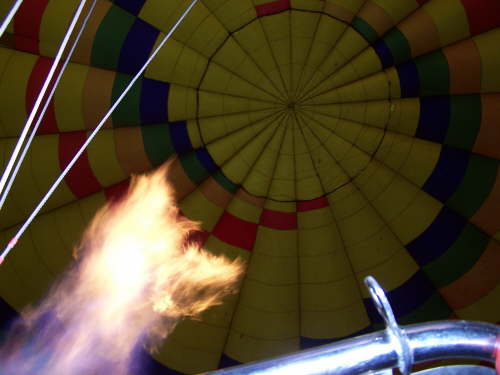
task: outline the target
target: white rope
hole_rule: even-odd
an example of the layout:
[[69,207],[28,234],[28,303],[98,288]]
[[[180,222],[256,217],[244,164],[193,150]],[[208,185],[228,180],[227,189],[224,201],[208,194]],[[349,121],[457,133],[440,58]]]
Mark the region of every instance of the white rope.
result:
[[0,256],[0,264],[1,264],[39,212],[56,189],[85,150],[90,143],[100,130],[116,108],[122,101],[131,88],[144,72],[163,46],[169,39],[187,15],[198,1],[199,0],[193,0],[167,34],[165,36],[141,68],[133,78],[102,119],[75,155],[50,188],[15,235],[10,241]]
[[2,36],[11,21],[17,12],[23,1],[24,0],[17,0],[11,8],[6,16],[3,21],[0,27],[0,37]]
[[33,129],[32,130],[28,139],[16,163],[13,171],[10,176],[6,186],[0,198],[0,210],[2,209],[4,204],[26,155],[33,140],[42,121],[46,111],[53,97],[61,79],[68,65],[80,39],[96,4],[98,0],[94,0],[79,30],[76,38],[68,54],[52,88],[45,102],[42,110]]
[[81,0],[80,4],[74,15],[71,23],[60,45],[56,56],[52,64],[51,68],[39,93],[36,101],[26,122],[8,163],[0,180],[0,194],[3,194],[6,183],[12,171],[14,164],[18,157],[21,148],[24,142],[38,110],[50,83],[62,57],[62,55],[85,4],[87,0]]

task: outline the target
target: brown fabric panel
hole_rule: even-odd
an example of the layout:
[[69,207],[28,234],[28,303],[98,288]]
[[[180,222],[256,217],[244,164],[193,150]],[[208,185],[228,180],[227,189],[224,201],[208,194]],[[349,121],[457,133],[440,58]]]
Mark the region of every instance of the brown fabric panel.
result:
[[167,178],[169,182],[170,182],[174,189],[174,196],[177,202],[179,202],[196,188],[196,186],[191,180],[185,172],[179,158],[174,158],[167,170]]
[[[96,33],[103,19],[113,4],[110,2],[98,1],[80,39],[77,47],[72,57],[72,61],[87,65],[90,65],[92,48]],[[86,15],[89,8],[92,2],[87,2],[82,14]],[[83,20],[81,16],[75,30],[79,30],[80,27]],[[76,36],[76,32],[72,34],[70,45]]]
[[371,1],[367,1],[363,6],[358,15],[358,16],[364,20],[376,31],[379,36],[382,36],[387,31],[394,26],[393,21],[383,8],[382,8],[377,4]]
[[437,49],[441,47],[438,31],[434,23],[432,17],[422,8],[420,8],[412,14],[410,16],[400,23],[398,27],[408,40],[411,48],[411,52],[413,57],[419,56]]
[[475,42],[471,39],[461,42],[442,49],[448,61],[450,72],[450,94],[469,94],[481,92],[481,58]]
[[346,22],[350,23],[354,17],[354,14],[349,10],[336,4],[331,3],[327,1],[324,7],[324,12],[336,18]]
[[[111,105],[113,85],[116,73],[110,71],[94,68],[90,68],[88,72],[86,81],[84,86],[83,99],[83,114],[85,127],[88,129],[93,129],[98,124],[109,109]],[[104,126],[106,128],[112,128],[111,116],[106,122]]]
[[124,171],[128,175],[142,173],[151,170],[152,166],[145,151],[140,127],[128,127],[124,128],[116,128],[113,134],[114,134],[116,149],[116,154],[120,164]]
[[[483,203],[483,204],[471,219],[471,222],[480,228],[488,234],[494,236],[500,229],[500,167],[497,172],[497,178],[495,184],[488,197]],[[500,268],[498,272],[500,273]]]
[[256,197],[245,190],[243,189],[239,189],[236,194],[237,197],[255,206],[260,208],[264,207],[265,200],[264,198]]
[[500,280],[500,243],[492,239],[485,251],[473,267],[459,279],[445,287],[440,289],[441,294],[453,310],[457,310],[469,306],[487,294],[499,284]]
[[208,177],[203,183],[200,187],[200,189],[205,196],[212,202],[218,206],[222,208],[226,208],[232,198],[232,194],[225,189],[215,180],[211,177]]
[[482,116],[481,127],[474,146],[473,151],[496,159],[500,159],[500,94],[486,94],[481,96],[482,102]]

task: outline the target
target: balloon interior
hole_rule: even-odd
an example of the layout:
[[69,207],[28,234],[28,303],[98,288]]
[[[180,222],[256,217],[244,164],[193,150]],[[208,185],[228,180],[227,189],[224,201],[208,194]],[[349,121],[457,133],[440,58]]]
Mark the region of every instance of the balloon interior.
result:
[[[379,352],[371,370],[391,367],[417,370],[424,358],[435,360],[457,357],[493,362],[500,311],[500,6],[499,0],[4,0],[0,2],[0,113],[0,247],[0,320],[1,356],[0,374],[157,373],[162,374],[235,373],[328,373],[333,357],[347,361],[335,374],[365,373],[368,369],[350,359]],[[363,281],[371,275],[381,284],[390,303],[380,310],[381,296],[372,298]],[[439,337],[447,337],[456,344],[444,348]],[[426,352],[420,345],[424,342],[434,346]]]

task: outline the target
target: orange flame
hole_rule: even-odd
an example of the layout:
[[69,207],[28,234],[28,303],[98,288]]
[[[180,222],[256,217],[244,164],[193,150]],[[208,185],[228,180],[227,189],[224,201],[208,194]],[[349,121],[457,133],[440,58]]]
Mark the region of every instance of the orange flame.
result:
[[[154,173],[133,178],[128,194],[121,202],[106,206],[99,211],[84,234],[76,253],[78,260],[76,264],[59,283],[54,286],[45,301],[37,308],[25,314],[24,325],[1,350],[0,365],[4,370],[10,369],[17,374],[87,374],[102,373],[127,374],[135,346],[146,337],[155,341],[165,337],[183,316],[197,316],[207,308],[221,303],[225,295],[235,292],[243,269],[243,263],[239,260],[232,261],[211,255],[194,244],[185,242],[189,233],[198,229],[197,224],[179,216],[179,212],[174,203],[171,190],[166,181],[167,164]],[[12,346],[22,348],[13,351]]]

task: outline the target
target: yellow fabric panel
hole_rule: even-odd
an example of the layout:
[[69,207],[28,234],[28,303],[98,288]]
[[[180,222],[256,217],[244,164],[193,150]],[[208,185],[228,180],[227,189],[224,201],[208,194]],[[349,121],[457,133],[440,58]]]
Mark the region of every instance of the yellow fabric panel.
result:
[[[17,271],[14,263],[10,256],[7,257],[2,265],[2,272],[0,272],[0,294],[1,298],[17,311],[21,311],[27,304],[32,302],[32,298],[30,288],[20,276]],[[1,233],[2,245],[5,245],[15,233],[13,229]]]
[[257,233],[253,252],[269,256],[280,257],[290,257],[298,255],[297,231],[293,230],[281,230],[260,226],[259,225]]
[[341,221],[345,218],[352,215],[359,210],[360,210],[367,204],[366,200],[356,187],[351,183],[350,183],[332,193],[327,196],[329,202],[334,216],[336,221]]
[[3,72],[0,83],[0,114],[2,134],[9,136],[17,136],[19,135],[27,117],[25,98],[27,86],[31,72],[36,62],[37,57],[30,54],[19,52],[14,52],[10,58]]
[[376,155],[377,159],[395,171],[398,171],[405,163],[412,149],[414,142],[414,138],[390,132],[387,132],[379,149]]
[[360,298],[359,288],[356,279],[352,274],[348,276],[333,282],[325,283],[305,283],[301,284],[301,291],[300,295],[301,305],[301,311],[333,311],[341,309],[356,303]]
[[197,120],[188,120],[187,122],[187,126],[188,136],[189,138],[193,148],[196,149],[202,147],[203,145],[199,128],[197,122]]
[[[311,210],[307,211],[297,212],[297,218],[298,228],[301,230],[311,229],[321,227],[333,223],[334,219],[330,207],[324,207],[319,209]],[[299,240],[304,242],[304,246],[300,246],[304,249],[309,242],[314,239],[310,238],[304,238],[305,234],[310,232],[302,232]]]
[[[277,312],[254,308],[244,303],[245,299],[241,295],[239,305],[235,312],[231,326],[231,330],[246,336],[247,335],[258,339],[273,340],[277,340],[290,339],[298,336],[299,320],[299,314],[296,308]],[[267,296],[267,288],[259,288],[261,299],[270,299],[273,305],[280,302],[286,296],[291,300],[292,304],[298,305],[298,287],[274,287],[273,295]],[[228,343],[228,349],[231,344]]]
[[[331,256],[339,259],[340,262],[343,262],[342,257],[337,255],[337,253],[342,251],[343,247],[342,239],[336,226],[333,222],[333,218],[331,214],[330,215],[326,214],[326,210],[330,210],[329,207],[308,211],[298,213],[302,219],[306,216],[312,216],[311,214],[306,215],[306,213],[318,211],[322,213],[317,215],[320,219],[327,219],[320,216],[328,217],[329,221],[324,225],[316,227],[312,227],[305,229],[300,229],[298,234],[299,248],[299,253],[301,257],[301,263],[307,257]],[[340,273],[343,274],[342,269],[336,269],[336,273]],[[331,276],[337,279],[336,275],[332,274]],[[309,276],[314,278],[314,275]],[[302,280],[308,282],[310,281]]]
[[[212,62],[213,62],[227,69],[228,71],[233,72],[254,85],[264,91],[265,96],[273,95],[275,96],[280,94],[272,83],[266,76],[267,73],[261,70],[256,63],[242,48],[231,35],[212,58]],[[242,93],[236,93],[240,95]]]
[[196,92],[194,89],[182,86],[171,84],[169,89],[168,108],[168,120],[172,122],[183,120],[192,119],[196,118]]
[[346,248],[353,270],[357,274],[365,272],[365,273],[381,264],[389,261],[397,252],[406,251],[399,240],[391,231],[389,227],[384,226],[377,234],[367,238],[363,241]]
[[357,274],[359,284],[363,298],[369,298],[369,293],[364,285],[363,279],[369,275],[373,276],[382,285],[386,291],[392,291],[403,284],[419,270],[419,267],[414,260],[402,246],[398,251],[397,251],[386,261],[372,268]]
[[251,0],[242,0],[238,1],[225,1],[215,5],[210,2],[205,2],[205,6],[209,8],[217,19],[223,24],[226,30],[233,31],[248,23],[255,18],[256,14],[254,6]]
[[[1,1],[0,4],[0,16],[2,20],[4,19],[8,12],[11,8],[15,1],[16,0],[11,0],[7,1]],[[7,33],[13,34],[14,30],[14,22],[10,22],[6,30],[4,31]]]
[[[53,211],[54,218],[55,222],[54,226],[58,229],[59,234],[64,244],[66,251],[70,254],[77,244],[74,240],[80,238],[87,223],[85,222],[79,207],[78,203],[74,202],[70,204],[65,205]],[[81,200],[82,202],[90,198],[86,197]]]
[[500,299],[500,285],[496,285],[498,286],[494,289],[487,295],[483,297],[473,304],[462,309],[455,311],[459,318],[469,320],[477,320],[484,321],[496,324],[498,322],[498,318],[500,310],[500,304],[498,303]]
[[371,202],[379,196],[390,184],[397,175],[393,171],[382,164],[372,159],[367,165],[355,178],[353,182],[358,187],[361,194],[365,197],[368,202]]
[[[327,249],[317,249],[315,243],[308,245],[308,248],[301,249],[300,266],[300,282],[303,284],[313,284],[328,283],[336,280],[340,280],[348,277],[351,273],[351,266],[342,245],[338,243],[338,233],[334,239],[337,243],[332,242]],[[308,255],[314,252],[324,251],[329,250],[322,255]],[[339,231],[334,227],[327,228],[337,233]],[[308,249],[311,247],[315,249]]]
[[296,194],[297,200],[308,200],[313,199],[325,193],[325,192],[317,175],[311,157],[309,153],[295,154],[295,172]]
[[345,154],[345,155],[339,162],[342,168],[350,177],[354,177],[359,174],[359,172],[367,166],[370,161],[370,156],[354,147],[351,147]]
[[[265,147],[257,150],[260,154],[247,175],[243,183],[244,188],[256,196],[268,196],[269,187],[273,176],[275,175],[275,168],[280,151],[281,141],[283,139],[285,128],[280,125]],[[275,126],[279,124],[278,120],[274,122]]]
[[278,69],[266,34],[261,21],[260,20],[256,22],[252,22],[245,27],[239,30],[232,35],[240,46],[243,48],[248,56],[252,56],[253,60],[267,76],[272,81],[274,86],[278,88],[278,91],[285,92],[283,80]]
[[198,189],[196,189],[181,202],[179,206],[183,213],[192,220],[200,222],[202,228],[210,232],[213,230],[224,210],[211,201]]
[[202,90],[245,97],[265,101],[273,101],[275,98],[256,86],[252,83],[241,78],[217,64],[211,62],[203,78],[203,83],[200,85]]
[[440,144],[418,139],[414,139],[412,147],[403,166],[399,170],[400,173],[421,188],[433,172],[439,159],[441,148]]
[[115,141],[113,131],[112,129],[103,129],[94,139],[87,148],[87,153],[90,165],[94,174],[102,187],[107,187],[122,181],[128,177],[124,172],[117,158]]
[[297,257],[293,253],[288,256],[277,256],[271,255],[254,250],[247,269],[246,277],[267,285],[297,285],[299,273]]
[[[159,52],[145,71],[145,77],[165,82],[169,82],[191,87],[196,87],[200,81],[204,71],[208,62],[207,58],[190,48],[184,46],[179,42],[171,38]],[[161,32],[157,38],[154,48],[156,47],[164,36]]]
[[289,339],[275,340],[260,339],[246,335],[236,331],[231,331],[228,337],[228,341],[225,352],[229,357],[242,362],[249,362],[277,356],[299,350],[300,348],[300,343],[298,335]]
[[[22,221],[27,217],[40,198],[42,192],[36,182],[32,173],[30,162],[31,162],[31,153],[28,153],[23,164],[19,170],[18,175],[9,195],[2,210],[2,215],[0,215],[0,223],[3,228],[9,227]],[[0,148],[5,164],[7,162],[15,145],[16,138],[4,138],[0,140]]]
[[45,56],[54,56],[57,52],[58,47],[64,36],[79,2],[76,0],[49,0],[43,14],[38,35],[39,41],[39,47],[40,55]]
[[338,226],[345,245],[347,247],[351,246],[368,238],[382,231],[384,224],[380,217],[372,207],[366,204],[362,209],[338,222]]
[[364,305],[360,300],[350,305],[334,311],[301,311],[301,335],[306,337],[317,338],[337,338],[344,337],[359,331],[367,327],[370,323]]
[[77,64],[70,64],[64,74],[54,95],[54,102],[55,114],[57,122],[57,126],[60,132],[76,131],[85,129],[83,110],[83,106],[84,88],[89,70],[88,66]]
[[235,132],[229,134],[211,143],[207,147],[207,149],[214,160],[219,166],[223,165],[227,160],[235,155],[249,142],[269,125],[269,121],[260,121],[256,123],[242,128]]
[[[189,0],[172,0],[166,3],[162,0],[149,0],[144,2],[144,4],[139,14],[140,18],[154,26],[158,29],[163,31],[167,31],[171,29],[189,4]],[[199,3],[190,11],[193,13],[200,12],[204,5]],[[183,23],[185,24],[190,22],[192,16],[188,15]]]
[[82,199],[79,199],[76,203],[78,204],[80,212],[83,218],[84,223],[89,223],[95,215],[98,210],[106,204],[106,198],[104,192],[98,192]]
[[380,101],[370,101],[366,103],[366,111],[364,123],[380,128],[385,128],[388,124],[389,120],[391,116],[391,102],[388,100],[384,100]]
[[401,87],[399,77],[397,70],[393,67],[390,68],[384,71],[389,85],[390,98],[400,98],[401,96]]
[[419,7],[419,5],[416,0],[371,0],[385,10],[390,16],[394,22],[396,24],[412,12]]
[[218,256],[224,256],[232,260],[238,258],[244,261],[248,261],[250,257],[250,252],[235,246],[233,246],[220,240],[212,235],[210,235],[204,246],[205,249]]
[[377,198],[372,201],[374,207],[385,221],[391,221],[396,219],[403,210],[408,206],[418,193],[419,188],[401,176],[396,175],[389,185],[387,189],[380,194]]
[[291,0],[291,7],[292,9],[296,9],[312,11],[318,11],[318,12],[322,10],[324,6],[324,1],[322,0]]
[[397,219],[389,223],[390,227],[405,246],[407,244],[423,232],[435,219],[442,207],[442,203],[420,190],[416,198],[400,215]]
[[482,75],[481,92],[485,93],[492,92],[500,92],[500,76],[498,73],[498,66],[500,66],[500,50],[498,46],[500,42],[500,28],[497,28],[475,37],[473,38],[479,51],[481,58]]
[[294,202],[278,201],[270,200],[266,200],[264,206],[267,209],[273,210],[281,212],[296,212],[296,203]]
[[40,257],[51,274],[55,276],[63,272],[68,265],[72,260],[72,247],[67,248],[61,237],[60,229],[57,226],[56,216],[52,212],[47,214],[39,216],[37,221],[30,227],[34,246]]
[[[32,230],[30,227],[24,234],[17,244],[15,250],[10,253],[8,258],[20,279],[21,279],[28,292],[26,296],[29,300],[21,301],[24,305],[38,301],[43,297],[54,280],[54,275],[50,273],[46,265],[37,250],[32,234]],[[31,225],[36,225],[37,220]]]
[[335,4],[341,6],[345,8],[354,14],[356,14],[359,10],[363,4],[365,0],[327,0],[328,3]]
[[433,0],[424,4],[423,7],[429,14],[432,18],[435,25],[438,31],[441,43],[441,47],[466,38],[470,36],[467,16],[464,8],[460,0]]
[[227,31],[217,18],[212,15],[209,9],[205,6],[203,2],[199,2],[191,11],[186,18],[185,22],[181,24],[175,34],[176,40],[198,52],[208,58],[215,52],[217,48],[221,45],[228,35]]
[[354,144],[360,149],[371,155],[376,151],[384,137],[384,130],[372,127],[364,126],[361,130],[358,138]]
[[280,200],[296,200],[296,194],[295,171],[295,165],[293,152],[293,131],[292,127],[287,127],[279,150],[280,153],[276,162],[271,184],[269,191],[268,196]]
[[[271,285],[250,278],[246,278],[240,291],[239,302],[239,307],[245,306],[253,310],[260,310],[262,314],[285,313],[293,312],[297,311],[298,307],[299,292],[297,284],[289,284]],[[278,334],[277,332],[273,333],[257,332],[253,331],[258,337],[277,338],[283,338],[287,337],[285,332]],[[240,328],[243,330],[249,326],[247,325]],[[250,325],[256,324],[260,325],[258,321]],[[261,326],[258,330],[262,329]]]
[[226,208],[226,211],[234,216],[246,221],[258,224],[262,210],[262,209],[256,206],[251,204],[244,200],[234,197]]
[[278,107],[277,105],[272,103],[256,100],[237,97],[230,95],[225,95],[203,91],[199,91],[199,117],[217,116],[217,115],[257,111],[270,109]]
[[415,134],[418,126],[420,114],[420,101],[416,98],[407,98],[403,99],[392,100],[390,107],[391,114],[389,119],[388,130],[412,136]]

